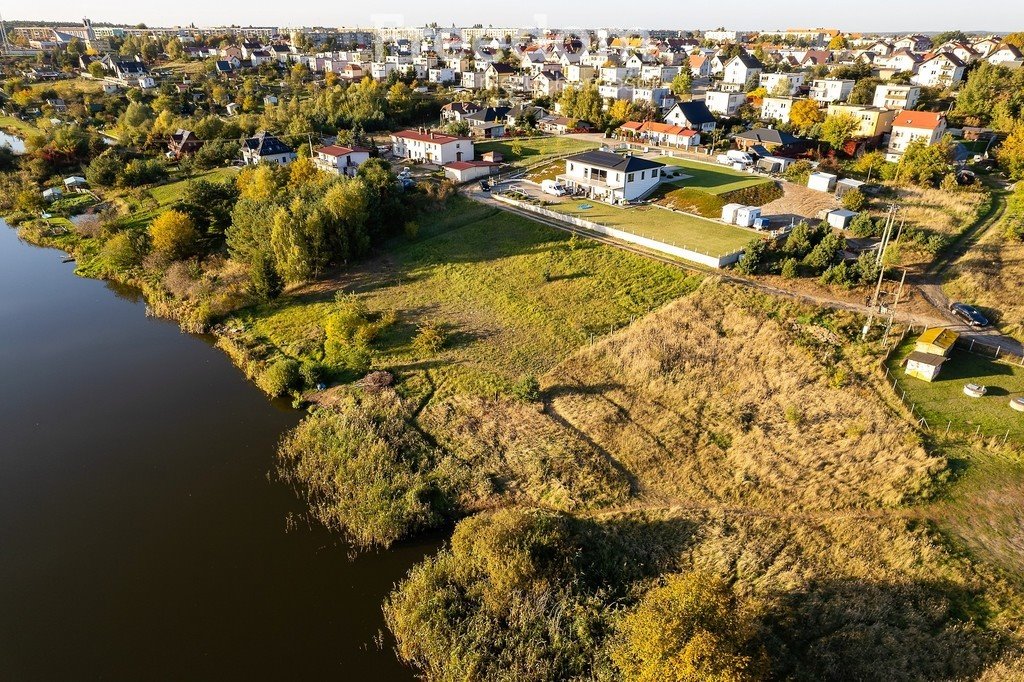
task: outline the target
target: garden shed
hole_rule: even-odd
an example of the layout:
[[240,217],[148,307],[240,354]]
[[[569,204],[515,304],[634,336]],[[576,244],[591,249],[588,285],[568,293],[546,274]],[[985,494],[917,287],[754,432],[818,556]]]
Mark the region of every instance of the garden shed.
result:
[[958,333],[946,328],[938,327],[933,327],[925,330],[917,340],[915,346],[915,351],[928,354],[932,354],[946,357],[949,355],[956,342],[959,337]]
[[737,213],[740,209],[744,208],[743,204],[735,203],[730,203],[723,206],[721,217],[722,221],[731,224],[735,222]]
[[930,382],[934,380],[939,374],[942,366],[948,359],[947,357],[919,351],[914,351],[907,358],[905,371],[907,375]]
[[811,189],[823,192],[832,192],[836,186],[837,176],[833,174],[820,172],[816,172],[809,175],[807,183],[807,187]]
[[836,196],[841,198],[845,193],[853,189],[862,189],[866,183],[862,181],[850,178],[844,178],[837,181],[835,190]]
[[856,212],[848,209],[837,209],[829,211],[826,218],[829,225],[834,228],[841,229],[846,229],[857,214]]

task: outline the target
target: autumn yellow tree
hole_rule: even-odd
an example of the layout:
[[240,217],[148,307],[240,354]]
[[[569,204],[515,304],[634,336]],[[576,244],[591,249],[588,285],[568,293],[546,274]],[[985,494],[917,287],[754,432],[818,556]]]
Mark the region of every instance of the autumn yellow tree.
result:
[[608,114],[610,119],[614,121],[625,121],[629,120],[630,102],[623,99],[616,99],[612,105],[610,106]]
[[1024,123],[1017,123],[997,151],[997,159],[1010,177],[1015,180],[1024,179]]
[[150,224],[149,231],[154,251],[167,259],[178,259],[188,256],[194,251],[199,235],[191,219],[187,214],[172,209],[161,214]]
[[633,682],[740,682],[756,679],[759,659],[748,652],[753,631],[749,610],[740,605],[726,584],[712,575],[696,572],[669,576],[664,585],[648,591],[637,606],[620,621],[611,646],[611,656],[626,680]]
[[791,109],[790,118],[791,122],[801,130],[806,130],[823,120],[823,115],[816,101],[809,99],[802,99],[793,102]]

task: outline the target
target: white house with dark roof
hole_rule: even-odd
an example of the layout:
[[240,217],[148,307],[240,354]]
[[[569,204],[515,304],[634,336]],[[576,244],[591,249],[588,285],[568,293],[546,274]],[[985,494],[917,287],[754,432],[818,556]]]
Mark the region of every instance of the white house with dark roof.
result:
[[746,94],[739,92],[728,92],[720,90],[708,90],[705,94],[705,104],[710,112],[723,116],[732,116],[747,102],[747,98]]
[[297,153],[290,147],[273,135],[265,131],[261,131],[252,137],[243,140],[241,149],[242,159],[246,165],[255,165],[260,163],[287,164],[297,160]]
[[914,109],[920,97],[921,87],[917,85],[908,85],[885,83],[876,86],[872,106],[891,109]]
[[916,73],[911,77],[911,81],[918,85],[929,87],[954,87],[962,81],[966,67],[965,63],[953,53],[940,53],[920,63]]
[[[704,132],[713,132],[716,126],[716,121],[707,104],[703,101],[698,101],[676,103],[664,118],[665,123]],[[744,95],[743,102],[747,101]]]
[[557,176],[557,180],[573,191],[583,192],[589,198],[610,203],[618,203],[638,200],[650,193],[661,181],[661,172],[666,164],[628,154],[624,155],[601,151],[588,151],[566,158],[565,173]]
[[855,80],[845,79],[815,79],[812,84],[809,90],[809,97],[814,100],[820,103],[827,104],[846,101],[852,92],[855,84]]
[[728,84],[741,85],[745,84],[751,76],[759,77],[764,67],[759,60],[748,54],[742,53],[725,62],[723,69],[723,82]]

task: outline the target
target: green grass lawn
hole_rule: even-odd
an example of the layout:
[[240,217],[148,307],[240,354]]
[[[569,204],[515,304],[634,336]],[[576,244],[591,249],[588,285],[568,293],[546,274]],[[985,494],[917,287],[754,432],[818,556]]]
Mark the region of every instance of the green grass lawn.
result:
[[[572,239],[566,233],[485,205],[455,197],[447,209],[422,219],[417,240],[397,239],[380,258],[268,305],[239,312],[249,343],[274,348],[294,358],[323,359],[324,321],[337,306],[333,298],[339,289],[356,293],[373,315],[394,310],[398,320],[373,344],[373,365],[404,375],[403,385],[433,385],[440,394],[467,392],[487,395],[507,387],[525,375],[541,375],[589,340],[693,289],[700,279],[675,268],[588,240]],[[447,328],[448,341],[439,353],[423,355],[412,344],[419,323],[434,320]]]
[[236,176],[240,169],[236,167],[226,167],[211,170],[191,177],[174,181],[154,187],[150,191],[154,199],[163,207],[169,206],[180,198],[189,180],[203,179],[213,182],[219,182]]
[[682,187],[695,188],[703,190],[713,194],[719,194],[762,184],[772,181],[766,178],[739,172],[723,166],[716,167],[712,165],[680,158],[667,156],[656,158],[657,161],[673,166],[681,167],[686,175],[692,176],[672,183]]
[[[937,379],[929,383],[904,374],[901,362],[913,349],[913,339],[909,339],[893,356],[889,363],[890,371],[896,374],[900,388],[906,391],[908,400],[915,404],[932,429],[942,433],[951,421],[953,429],[973,433],[980,427],[982,435],[1003,437],[1009,430],[1009,438],[1024,445],[1024,413],[1016,412],[1009,407],[1010,398],[1024,395],[1024,367],[989,360],[981,356],[958,350],[954,351]],[[988,394],[981,398],[970,398],[963,394],[963,387],[967,382],[988,386]]]
[[555,137],[525,138],[519,139],[518,143],[521,147],[521,153],[517,155],[512,152],[514,142],[510,140],[499,140],[476,143],[474,147],[477,156],[487,151],[496,151],[503,154],[505,162],[518,166],[527,166],[539,163],[556,156],[578,152],[590,149],[596,149],[599,145],[588,141],[568,137],[556,136]]
[[0,116],[0,129],[8,130],[17,135],[23,137],[33,133],[38,132],[38,129],[30,123],[12,116]]
[[[758,235],[753,231],[651,206],[620,208],[589,200],[573,199],[554,203],[546,208],[563,214],[574,215],[600,224],[625,230],[666,243],[715,256],[725,255],[741,249]],[[582,210],[578,207],[582,204],[591,205],[590,209]]]

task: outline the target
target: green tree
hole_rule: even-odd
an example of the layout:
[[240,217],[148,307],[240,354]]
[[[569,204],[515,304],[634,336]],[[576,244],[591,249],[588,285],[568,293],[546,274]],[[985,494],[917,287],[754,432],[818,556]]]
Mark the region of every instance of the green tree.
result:
[[751,655],[755,630],[751,610],[742,603],[722,580],[710,574],[695,572],[670,576],[663,585],[649,590],[635,607],[618,624],[611,649],[611,657],[626,679],[638,682],[737,682],[757,679],[756,657]]
[[847,191],[843,196],[841,200],[843,207],[849,210],[858,212],[866,208],[868,201],[866,195],[859,189],[855,188]]
[[841,113],[827,116],[821,125],[820,134],[820,139],[829,144],[834,150],[842,150],[845,144],[856,135],[860,128],[860,123],[854,115]]
[[1015,180],[1024,179],[1024,119],[1012,129],[1012,130],[997,151],[996,156],[1000,164],[1010,177]]
[[673,94],[679,99],[686,101],[690,100],[692,87],[692,76],[689,70],[688,65],[684,63],[680,68],[679,72],[673,79],[670,86]]

